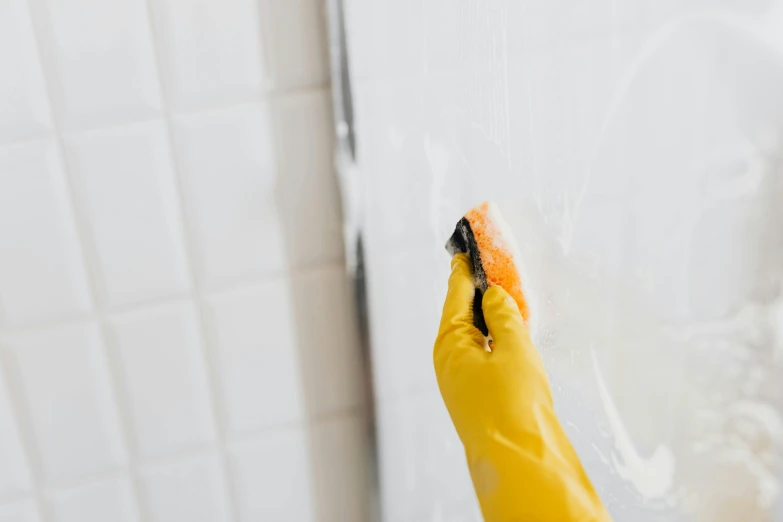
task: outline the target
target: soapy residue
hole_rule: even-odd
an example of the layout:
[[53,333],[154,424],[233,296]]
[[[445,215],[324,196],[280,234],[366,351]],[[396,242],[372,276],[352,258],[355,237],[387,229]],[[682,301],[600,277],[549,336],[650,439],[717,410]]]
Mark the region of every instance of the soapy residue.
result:
[[763,509],[769,509],[780,495],[780,483],[777,475],[780,464],[780,450],[783,445],[783,421],[774,406],[768,402],[770,381],[775,379],[774,369],[756,359],[763,357],[774,363],[780,350],[781,311],[783,307],[783,298],[779,297],[768,303],[746,303],[733,315],[721,321],[712,321],[692,324],[671,338],[689,342],[693,346],[714,345],[719,338],[733,342],[732,355],[736,358],[730,365],[738,369],[742,386],[732,394],[727,393],[716,395],[710,407],[698,413],[701,420],[701,436],[691,444],[695,454],[710,455],[713,460],[727,467],[736,466],[754,480],[756,494],[756,505]]
[[613,465],[618,474],[633,485],[642,497],[649,500],[662,497],[672,489],[676,461],[673,453],[667,445],[659,444],[649,458],[642,457],[636,449],[607,388],[594,351],[591,351],[592,363],[603,407],[609,421],[616,449],[622,459],[620,463],[614,454],[611,455]]
[[535,337],[537,330],[537,316],[536,304],[534,294],[530,287],[530,280],[524,260],[512,230],[508,223],[502,216],[499,210],[492,201],[488,207],[488,214],[490,218],[488,222],[487,231],[488,234],[498,246],[500,250],[507,252],[511,257],[520,277],[521,283],[521,290],[528,307],[529,315],[527,318],[527,325],[531,334]]
[[[753,401],[736,401],[729,410],[733,417],[745,421],[739,428],[745,430],[748,438],[767,440],[771,443],[771,451],[773,451],[783,443],[783,423],[777,413],[770,405]],[[758,497],[758,504],[765,508],[769,508],[777,497],[780,487],[777,478],[772,472],[769,465],[774,459],[774,455],[756,451],[746,444],[747,456],[742,459],[757,478],[759,490]]]

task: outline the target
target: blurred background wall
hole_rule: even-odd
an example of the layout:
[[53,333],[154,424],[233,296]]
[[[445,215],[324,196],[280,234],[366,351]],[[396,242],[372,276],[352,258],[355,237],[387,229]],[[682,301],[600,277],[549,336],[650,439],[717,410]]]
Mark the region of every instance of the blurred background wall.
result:
[[316,0],[111,0],[3,0],[0,7],[0,522],[138,522],[365,521],[362,401],[352,305],[343,269],[339,199],[332,168],[333,131],[323,6]]

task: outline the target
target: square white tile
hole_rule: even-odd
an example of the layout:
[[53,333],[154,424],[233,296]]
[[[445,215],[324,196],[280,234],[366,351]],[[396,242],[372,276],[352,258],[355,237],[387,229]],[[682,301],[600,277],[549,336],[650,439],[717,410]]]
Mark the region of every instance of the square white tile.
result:
[[309,415],[322,415],[353,408],[363,403],[362,366],[362,355],[359,350],[353,303],[349,291],[345,267],[338,265],[297,274],[293,279],[293,304],[295,311],[304,388]]
[[140,518],[129,478],[122,477],[78,487],[58,491],[50,495],[48,502],[48,508],[53,522],[137,522]]
[[229,497],[225,478],[219,458],[213,454],[204,456],[194,457],[142,471],[142,496],[145,503],[149,522],[226,522],[230,521]]
[[31,0],[41,22],[39,34],[42,42],[42,51],[55,74],[57,101],[61,103],[61,118],[65,127],[70,129],[148,117],[157,113],[161,107],[158,81],[146,3],[133,0],[117,0],[109,3],[98,0],[71,0],[61,1]]
[[0,70],[6,71],[0,78],[0,142],[12,139],[23,138],[51,130],[50,111],[27,5],[24,0],[9,0],[0,4]]
[[161,48],[161,60],[169,95],[169,101],[178,110],[191,109],[212,104],[227,103],[261,97],[264,78],[258,3],[251,0],[228,0],[217,3],[180,0],[162,0],[152,4]]
[[0,505],[0,522],[40,522],[41,520],[38,509],[35,503],[32,499],[28,499]]
[[0,268],[0,319],[7,324],[22,324],[87,313],[91,307],[79,242],[66,189],[60,156],[53,142],[45,141],[11,146],[0,150]]
[[276,199],[277,184],[267,109],[263,104],[250,104],[229,109],[175,118],[175,138],[185,200],[193,233],[197,257],[194,261],[199,277],[207,287],[215,287],[280,272],[286,267],[285,240],[280,227],[279,211]]
[[280,278],[251,287],[214,296],[208,300],[208,323],[213,337],[227,419],[227,428],[232,435],[298,421],[304,418],[301,368],[291,291],[288,279]]
[[370,455],[367,424],[362,417],[356,415],[325,420],[316,423],[312,428],[313,452],[318,518],[322,522],[364,522],[371,519],[371,498],[372,492]]
[[110,307],[185,293],[189,286],[189,280],[179,203],[168,139],[162,122],[154,121],[125,127],[77,134],[66,138],[66,146],[77,193],[96,255],[105,298]]
[[113,395],[104,348],[97,323],[76,323],[14,336],[3,340],[3,344],[12,350],[35,440],[35,446],[39,452],[46,486],[51,486],[120,467],[126,462],[125,446]]
[[317,520],[315,516],[311,482],[311,464],[307,438],[302,428],[270,431],[252,443],[232,449],[230,465],[234,480],[238,505],[239,522],[254,522],[260,520],[273,520],[277,522],[311,522]]
[[[0,463],[0,498],[18,495],[32,488],[32,479],[28,465],[27,456],[22,445],[21,436],[11,403],[11,398],[8,392],[8,383],[5,382],[4,375],[0,372]],[[4,358],[0,357],[0,365]]]
[[312,92],[293,93],[277,97],[270,102],[277,164],[278,204],[292,265],[296,267],[313,266],[324,262],[339,261],[343,254],[341,210],[333,159],[334,136],[330,97],[326,89]]
[[292,88],[327,84],[329,77],[329,68],[326,32],[325,4],[318,0],[274,0],[261,3],[264,8],[262,14],[264,41],[272,86],[276,90],[284,90]]
[[117,349],[130,409],[136,445],[141,456],[146,458],[162,456],[212,442],[216,436],[209,382],[199,326],[193,305],[187,302],[179,302],[119,315],[112,318],[112,337]]

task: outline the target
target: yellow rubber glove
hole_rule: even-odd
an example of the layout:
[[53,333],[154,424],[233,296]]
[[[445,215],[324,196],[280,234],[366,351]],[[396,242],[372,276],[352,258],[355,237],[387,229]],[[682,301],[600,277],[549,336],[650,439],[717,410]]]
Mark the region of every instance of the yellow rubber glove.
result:
[[484,517],[487,522],[526,522],[607,521],[611,519],[591,484],[555,414],[549,383],[539,354],[532,342],[515,301],[501,287],[490,287],[483,297],[482,308],[493,343],[491,353],[484,350],[485,338],[472,322],[472,303],[474,294],[469,257],[465,254],[456,254],[452,261],[452,271],[438,336],[434,348],[434,363],[440,391],[466,452],[469,468]]

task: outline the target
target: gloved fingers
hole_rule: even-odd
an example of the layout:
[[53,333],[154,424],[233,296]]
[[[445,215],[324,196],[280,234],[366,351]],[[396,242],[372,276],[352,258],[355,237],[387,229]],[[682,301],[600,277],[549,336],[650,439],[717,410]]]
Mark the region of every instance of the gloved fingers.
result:
[[467,254],[460,253],[453,256],[451,264],[452,269],[448,283],[448,290],[443,309],[440,328],[442,330],[447,329],[453,326],[467,323],[472,324],[472,305],[475,289],[473,284],[470,259]]
[[493,340],[493,351],[513,349],[522,345],[525,341],[529,341],[529,334],[516,302],[502,287],[492,286],[485,292],[482,302],[482,308],[489,332]]
[[450,348],[454,349],[463,348],[482,348],[483,336],[473,324],[473,315],[472,306],[475,289],[473,284],[470,261],[467,254],[456,254],[451,261],[452,271],[449,279],[447,296],[444,303],[442,316],[439,331],[434,350],[434,359],[438,360],[441,352]]

